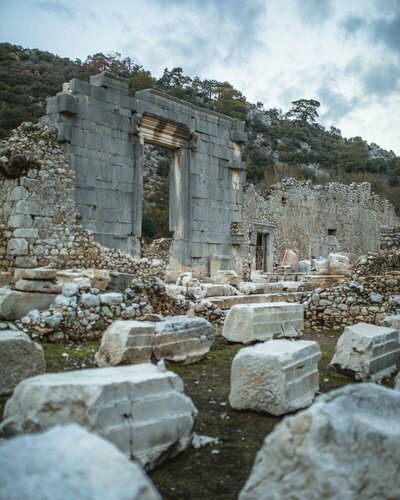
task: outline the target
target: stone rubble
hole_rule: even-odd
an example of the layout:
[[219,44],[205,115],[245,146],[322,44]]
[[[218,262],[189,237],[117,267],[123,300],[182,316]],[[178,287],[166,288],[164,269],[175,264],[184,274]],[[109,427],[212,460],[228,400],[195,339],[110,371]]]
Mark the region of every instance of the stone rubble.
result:
[[320,348],[317,342],[301,340],[273,340],[244,348],[238,352],[233,360],[231,370],[231,388],[229,398],[230,405],[234,408],[240,410],[247,409],[269,413],[275,415],[282,415],[310,406],[319,387],[319,381],[318,362],[321,356]]
[[325,498],[333,500],[354,499],[394,499],[398,497],[399,489],[400,448],[400,393],[374,384],[355,384],[346,386],[322,396],[309,408],[294,416],[285,418],[267,435],[254,463],[251,473],[239,496],[240,500],[304,499],[317,500]]
[[284,337],[300,337],[303,331],[303,305],[299,304],[283,302],[277,302],[273,303],[247,304],[239,304],[234,306],[229,310],[223,325],[222,336],[232,342],[250,343],[256,341],[261,341]]
[[0,490],[2,500],[30,500],[35,497],[57,500],[79,498],[102,500],[116,499],[121,500],[157,500],[161,498],[151,481],[137,464],[131,461],[111,443],[75,424],[57,426],[39,434],[15,437],[0,444]]
[[397,371],[397,363],[400,359],[400,345],[398,332],[394,328],[380,327],[363,323],[359,323],[351,326],[347,326],[337,342],[334,355],[330,363],[330,368],[344,373],[351,374],[355,379],[364,381],[368,380],[380,382],[383,377],[389,376]]
[[10,329],[10,325],[4,324],[3,328],[0,324],[0,396],[9,395],[20,382],[25,379],[45,372],[45,360],[43,350],[41,346],[33,341],[24,333],[15,329]]
[[24,433],[38,432],[52,426],[76,422],[108,439],[127,455],[134,458],[146,469],[150,469],[167,458],[175,455],[189,446],[192,438],[192,428],[197,411],[190,398],[185,395],[182,380],[175,374],[160,366],[147,363],[131,366],[91,369],[41,375],[27,379],[19,384],[6,404],[3,421],[0,425],[0,436],[4,437]]

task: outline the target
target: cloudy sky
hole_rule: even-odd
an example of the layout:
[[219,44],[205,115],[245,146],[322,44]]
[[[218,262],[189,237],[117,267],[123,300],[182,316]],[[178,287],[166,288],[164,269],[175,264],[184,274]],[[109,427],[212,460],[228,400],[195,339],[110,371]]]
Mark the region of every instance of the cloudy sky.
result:
[[400,155],[400,0],[103,0],[0,0],[0,40],[27,47],[44,49],[64,57],[85,59],[89,53],[116,51],[130,57],[157,76],[161,75],[164,68],[181,66],[188,75],[227,81],[243,92],[251,102],[262,101],[265,108],[279,107],[286,111],[293,99],[312,98],[321,101],[320,124],[337,126],[346,137],[360,136]]

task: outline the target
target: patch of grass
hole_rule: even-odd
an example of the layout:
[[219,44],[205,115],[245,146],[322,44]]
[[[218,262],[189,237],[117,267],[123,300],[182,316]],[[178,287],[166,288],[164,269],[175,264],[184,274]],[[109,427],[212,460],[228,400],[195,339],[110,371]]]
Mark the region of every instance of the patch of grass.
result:
[[43,347],[46,361],[46,372],[56,372],[69,371],[78,369],[91,368],[95,367],[94,356],[98,349],[101,341],[92,341],[80,344],[67,344],[67,345],[47,343],[41,343],[42,347]]

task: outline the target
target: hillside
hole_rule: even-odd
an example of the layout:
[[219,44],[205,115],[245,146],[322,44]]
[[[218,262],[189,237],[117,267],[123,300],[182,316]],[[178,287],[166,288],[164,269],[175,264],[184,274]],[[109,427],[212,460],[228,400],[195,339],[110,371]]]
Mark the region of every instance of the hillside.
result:
[[[400,214],[400,158],[374,144],[369,144],[360,137],[344,138],[339,130],[333,127],[329,130],[317,123],[319,102],[312,100],[295,101],[292,108],[285,113],[275,108],[264,110],[262,103],[255,105],[248,103],[244,95],[227,82],[189,77],[184,74],[182,68],[165,69],[161,78],[157,79],[130,58],[117,53],[105,55],[101,53],[90,56],[84,61],[61,58],[48,52],[2,43],[0,47],[0,137],[5,136],[23,121],[34,121],[44,114],[46,97],[58,93],[63,83],[75,77],[87,80],[90,75],[107,70],[128,78],[130,83],[130,94],[146,88],[156,88],[184,100],[246,121],[249,140],[244,149],[243,158],[246,163],[248,181],[254,183],[261,190],[267,190],[271,184],[289,176],[299,179],[309,179],[314,183],[337,181],[345,183],[369,181],[376,193],[390,200]],[[148,172],[145,176],[146,186],[155,186],[155,190],[147,189],[144,231],[149,236],[167,236],[167,214],[168,182],[165,170],[166,155],[162,150],[148,154]],[[155,225],[152,221],[161,219],[163,223]]]

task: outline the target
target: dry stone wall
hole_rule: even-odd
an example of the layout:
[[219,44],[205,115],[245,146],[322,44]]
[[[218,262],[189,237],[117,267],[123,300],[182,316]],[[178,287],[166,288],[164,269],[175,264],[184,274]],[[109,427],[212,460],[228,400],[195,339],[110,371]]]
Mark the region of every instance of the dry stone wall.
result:
[[293,179],[285,179],[260,196],[251,185],[246,189],[241,223],[235,231],[243,235],[242,258],[254,257],[255,251],[253,234],[256,230],[256,223],[275,225],[275,263],[281,262],[285,249],[290,248],[298,251],[300,259],[309,259],[313,257],[327,257],[329,253],[343,252],[356,258],[368,252],[378,252],[380,247],[381,226],[394,226],[397,220],[392,204],[372,193],[369,183],[345,185],[334,183],[321,186],[314,186],[308,181],[300,182]]

